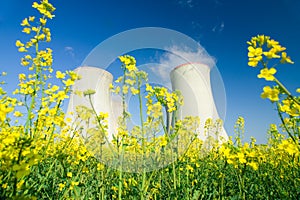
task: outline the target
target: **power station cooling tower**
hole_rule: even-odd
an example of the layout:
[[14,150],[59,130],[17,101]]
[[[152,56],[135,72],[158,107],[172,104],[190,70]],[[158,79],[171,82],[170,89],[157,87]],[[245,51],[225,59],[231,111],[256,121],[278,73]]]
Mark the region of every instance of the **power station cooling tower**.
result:
[[[81,91],[83,92],[89,90],[94,90],[95,94],[91,95],[91,101],[94,107],[97,114],[101,112],[108,113],[108,134],[107,138],[110,142],[112,138],[112,134],[114,134],[117,126],[117,116],[115,115],[113,107],[115,107],[118,111],[121,104],[118,102],[112,100],[110,91],[109,87],[112,82],[113,78],[112,74],[102,69],[94,67],[85,66],[79,67],[73,71],[79,75],[80,75],[81,79],[76,81],[72,88],[73,91]],[[77,95],[73,92],[70,97],[67,113],[71,112],[76,113],[76,107],[81,105],[92,109],[88,96],[81,96]],[[96,125],[90,123],[89,125],[82,123],[81,125],[83,129],[81,133],[86,137],[87,125],[89,129]],[[72,116],[73,122],[76,116]]]
[[[178,116],[180,120],[187,116],[200,116],[200,124],[199,131],[201,135],[199,137],[200,139],[205,140],[207,136],[204,133],[204,129],[205,121],[209,118],[214,119],[212,120],[219,119],[219,117],[214,100],[212,93],[211,85],[210,80],[210,67],[204,64],[198,63],[187,63],[179,66],[173,69],[170,74],[171,81],[173,90],[179,90],[183,97],[184,105],[181,106],[178,111]],[[218,135],[214,135],[212,136],[219,140],[222,138],[227,141],[228,137],[223,125]]]

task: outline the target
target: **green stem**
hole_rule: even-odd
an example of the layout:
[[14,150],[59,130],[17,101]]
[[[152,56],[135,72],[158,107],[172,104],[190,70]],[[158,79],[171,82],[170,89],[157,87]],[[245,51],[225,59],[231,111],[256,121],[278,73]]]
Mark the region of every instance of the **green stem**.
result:
[[[39,78],[39,74],[41,73],[41,69],[39,69],[39,67],[34,64],[33,64],[35,68],[35,73],[34,90],[33,95],[32,95],[30,104],[29,108],[25,125],[25,134],[28,134],[29,130],[29,127],[32,127],[31,114],[32,111],[35,103],[35,99],[37,94],[37,82]],[[39,44],[38,39],[35,45],[35,51],[37,57],[39,50]],[[39,26],[38,30],[36,34],[37,39],[39,35],[42,28],[42,26]],[[30,133],[30,137],[31,136],[34,134]],[[44,19],[44,16],[43,17]]]
[[190,185],[189,180],[189,170],[187,170],[186,175],[186,187],[187,185],[186,190],[186,199],[190,199],[189,198],[190,193],[189,195],[190,192],[190,187],[187,187]]
[[167,128],[163,119],[163,116],[160,116],[159,118],[162,126],[165,134],[168,136],[168,133]]
[[300,103],[288,90],[278,79],[274,77],[274,82],[275,80],[276,84],[280,85],[279,86],[288,96],[289,97],[296,103],[299,105],[300,105]]
[[[121,92],[122,102],[122,107],[123,111],[122,109],[123,115],[123,123],[125,124],[127,116],[126,109],[126,102],[125,102],[126,100],[125,95],[123,89],[121,90],[122,94]],[[126,78],[126,67],[124,67],[123,74],[123,81],[122,86],[126,85],[125,84]]]
[[140,199],[143,200],[144,198],[145,188],[146,174],[145,166],[143,166],[143,171],[142,180],[142,184],[140,192]]
[[121,147],[121,152],[119,152],[119,156],[120,154],[119,158],[120,162],[119,169],[119,176],[118,191],[118,199],[121,200],[122,200],[122,190],[123,182],[122,184],[123,174],[123,155],[124,157],[123,153],[124,151],[123,147],[124,139],[122,136]]
[[298,144],[292,133],[290,132],[285,123],[283,118],[282,114],[279,109],[279,104],[277,101],[277,111],[283,126],[284,126],[284,128],[287,132],[288,134],[292,139],[295,144]]
[[139,112],[140,116],[141,130],[143,135],[144,133],[144,125],[143,121],[144,123],[143,116],[143,108],[142,99],[141,90],[141,86],[142,82],[140,77],[138,77],[138,90],[139,94],[138,92],[139,104]]
[[[96,111],[94,106],[92,102],[91,95],[88,95],[90,104],[94,114],[96,118],[97,123],[100,128],[102,133],[103,133],[103,136],[106,142],[110,148],[110,149],[114,149],[113,148],[111,144],[105,134],[105,129],[101,123],[101,122]],[[114,155],[115,157],[116,155],[116,154],[113,150],[112,152]]]
[[146,167],[145,159],[144,154],[145,156],[145,145],[144,128],[143,110],[142,98],[141,91],[141,87],[142,81],[139,75],[138,78],[138,88],[139,94],[138,92],[139,104],[139,109],[140,119],[141,127],[142,141],[143,159],[143,166],[142,183],[142,187],[140,191],[140,199],[144,199],[144,193],[146,177],[146,171],[145,167]]
[[172,166],[173,178],[173,186],[175,192],[177,187],[176,177],[176,173],[175,162],[172,162]]

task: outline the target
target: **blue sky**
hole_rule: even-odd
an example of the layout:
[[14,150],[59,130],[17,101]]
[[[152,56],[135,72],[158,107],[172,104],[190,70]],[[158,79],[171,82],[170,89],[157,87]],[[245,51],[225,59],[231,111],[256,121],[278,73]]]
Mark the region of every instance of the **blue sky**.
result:
[[[264,34],[269,35],[287,48],[287,52],[296,64],[292,65],[281,65],[278,69],[278,78],[292,91],[299,87],[300,61],[299,47],[300,41],[300,1],[296,0],[170,0],[134,0],[122,1],[118,0],[102,1],[98,0],[58,1],[52,0],[53,5],[57,8],[55,12],[56,17],[49,23],[52,33],[52,41],[50,45],[54,52],[54,69],[59,70],[65,70],[74,69],[80,65],[91,50],[104,40],[116,34],[130,29],[144,27],[159,27],[171,29],[185,34],[200,43],[210,55],[216,59],[217,65],[224,82],[227,99],[227,109],[225,127],[229,135],[233,135],[233,128],[235,120],[240,116],[245,117],[245,136],[247,140],[252,136],[256,137],[259,143],[266,142],[266,132],[269,124],[279,122],[273,105],[268,101],[260,98],[261,88],[269,83],[256,78],[258,70],[247,66],[247,46],[246,41],[258,34]],[[17,74],[26,70],[19,65],[20,56],[15,45],[15,40],[24,38],[20,24],[23,18],[37,13],[31,6],[33,1],[29,0],[1,0],[0,5],[0,63],[1,71],[6,71],[9,75],[4,79],[8,82],[7,89],[12,90],[17,82]]]

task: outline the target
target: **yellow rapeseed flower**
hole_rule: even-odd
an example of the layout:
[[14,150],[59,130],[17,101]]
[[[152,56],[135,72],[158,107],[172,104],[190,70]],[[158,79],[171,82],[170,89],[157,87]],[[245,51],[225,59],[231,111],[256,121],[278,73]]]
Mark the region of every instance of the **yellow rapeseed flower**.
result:
[[272,39],[268,40],[267,41],[267,46],[268,48],[272,48],[274,46],[279,44],[279,42]]
[[268,81],[272,81],[276,78],[273,76],[276,72],[276,69],[274,68],[269,68],[271,69],[266,68],[262,68],[264,69],[260,70],[260,74],[256,77],[261,78],[263,78]]
[[47,19],[41,18],[40,18],[40,22],[43,27],[46,23],[47,21]]
[[193,170],[195,169],[188,164],[186,166],[186,170],[191,172],[195,171]]
[[123,85],[122,89],[123,93],[123,94],[127,94],[128,92],[129,86],[127,85]]
[[147,83],[146,86],[146,91],[151,92],[153,92],[154,91],[151,85]]
[[256,38],[256,39],[260,46],[264,45],[266,41],[267,42],[270,38],[269,36],[262,35],[258,35]]
[[65,181],[64,183],[60,183],[58,184],[59,188],[59,191],[62,191],[66,184]]
[[63,80],[63,83],[66,84],[64,85],[68,87],[74,85],[74,81],[73,81],[71,79],[65,80],[67,81]]
[[300,115],[300,105],[299,105],[292,100],[290,99],[286,99],[281,102],[284,103],[280,105],[279,108],[281,112],[284,112],[290,115],[290,116],[294,116],[295,117]]
[[14,114],[15,117],[20,117],[24,115],[19,111],[15,111]]
[[21,61],[20,65],[21,64],[23,66],[27,66],[31,63],[26,60],[27,59],[22,58]]
[[238,154],[237,152],[237,157],[240,163],[243,164],[247,162],[245,158],[245,156],[243,152],[239,152]]
[[17,40],[15,44],[17,47],[23,47],[25,45],[19,40]]
[[30,25],[27,18],[26,18],[22,21],[21,26],[30,26]]
[[8,185],[9,184],[6,183],[2,184],[1,188],[2,187],[4,189],[6,189]]
[[21,189],[21,188],[23,185],[25,181],[23,179],[19,181],[16,186],[17,186],[17,189]]
[[[125,83],[130,85],[133,86],[136,82],[136,81],[131,79],[127,79],[126,78]],[[124,77],[120,77],[122,81],[122,79]],[[118,77],[118,79],[119,79],[119,78]],[[117,82],[117,81],[116,80],[116,82]]]
[[290,140],[284,140],[278,145],[278,149],[286,152],[290,155],[292,155],[298,152],[299,152],[297,145]]
[[257,57],[262,55],[263,51],[261,47],[255,48],[251,46],[249,46],[248,49],[248,57]]
[[31,30],[31,28],[26,27],[21,31],[27,34],[30,34]]
[[17,50],[20,52],[27,52],[27,51],[25,47],[21,47]]
[[83,91],[83,95],[86,96],[92,95],[96,93],[96,91],[91,89],[86,89],[88,90]]
[[[38,32],[39,28],[37,27],[32,27],[31,29],[33,30],[31,31]],[[35,40],[36,40],[36,39],[35,38]]]
[[0,122],[1,122],[5,121],[6,117],[7,114],[13,111],[13,108],[9,107],[4,104],[0,104]]
[[100,112],[99,114],[99,118],[103,119],[107,119],[109,116],[108,112]]
[[294,62],[290,59],[292,58],[288,57],[286,52],[282,52],[281,56],[281,60],[280,61],[282,64],[287,63],[294,64]]
[[53,93],[54,92],[56,91],[59,90],[59,86],[55,85],[53,85],[51,89]]
[[49,3],[48,0],[42,0],[41,3],[42,4],[39,4],[36,2],[33,3],[32,7],[37,9],[41,14],[46,16],[46,17],[51,19],[55,16],[51,14],[55,9],[52,4]]
[[137,71],[137,67],[133,64],[129,64],[131,65],[126,65],[126,68],[129,72],[133,71]]
[[279,52],[274,48],[273,48],[268,51],[267,52],[263,52],[264,55],[269,59],[276,58],[280,58],[280,56],[276,54]]
[[273,45],[273,47],[274,51],[278,52],[282,52],[282,51],[286,50],[286,48],[281,46],[282,45],[277,44],[279,45]]
[[69,78],[73,81],[81,79],[81,76],[80,76],[76,73],[73,71],[67,71],[67,74],[71,77]]
[[270,86],[265,86],[263,89],[263,93],[261,94],[261,98],[267,98],[271,100],[273,102],[274,102],[279,100],[279,96],[278,98],[279,93],[280,93],[278,89],[274,88],[273,90]]
[[26,80],[26,75],[22,73],[20,74],[19,75],[19,80],[22,81]]
[[126,65],[133,64],[137,63],[136,62],[134,57],[126,55],[122,56],[119,56],[120,61]]
[[132,94],[135,95],[139,94],[139,90],[133,87],[130,88]]
[[258,163],[254,162],[249,162],[246,164],[252,168],[252,169],[256,171],[257,169],[258,171]]
[[33,22],[35,20],[35,16],[29,16],[28,20],[31,22]]
[[253,57],[249,58],[248,65],[252,67],[256,67],[258,65],[259,61],[263,60],[262,59],[261,55],[260,57]]
[[41,34],[37,36],[36,39],[40,41],[42,41],[46,38],[45,34]]
[[166,136],[161,136],[160,139],[159,145],[162,147],[167,145],[168,142]]
[[105,167],[106,166],[101,163],[98,163],[97,166],[97,170],[99,171],[104,170]]
[[248,54],[249,60],[248,65],[254,67],[256,67],[258,63],[258,62],[262,60],[262,57],[263,51],[261,47],[255,48],[253,46],[249,46],[248,49]]
[[162,106],[160,102],[155,103],[152,107],[152,110],[151,110],[153,114],[152,114],[154,118],[158,118],[158,117],[162,116]]
[[68,172],[67,174],[68,175],[66,176],[71,178],[72,176],[72,172]]

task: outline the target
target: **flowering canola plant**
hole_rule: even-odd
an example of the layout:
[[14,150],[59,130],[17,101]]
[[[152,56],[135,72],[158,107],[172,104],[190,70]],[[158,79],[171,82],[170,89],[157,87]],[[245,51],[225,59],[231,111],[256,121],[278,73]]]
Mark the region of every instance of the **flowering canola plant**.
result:
[[[257,67],[260,65],[262,68],[259,73],[257,77],[262,78],[273,83],[273,86],[268,85],[264,87],[262,92],[261,97],[269,99],[271,102],[275,103],[277,108],[278,114],[282,122],[284,129],[296,144],[299,144],[300,136],[300,132],[299,128],[300,122],[300,96],[294,95],[277,79],[275,75],[277,71],[276,68],[279,64],[294,64],[294,63],[285,51],[287,49],[280,45],[279,42],[272,39],[268,36],[263,35],[259,35],[251,38],[252,39],[246,43],[249,45],[248,50],[248,56],[249,60],[248,65],[252,67]],[[300,94],[300,88],[296,89],[296,93]],[[269,66],[270,64],[274,64],[270,67]]]

